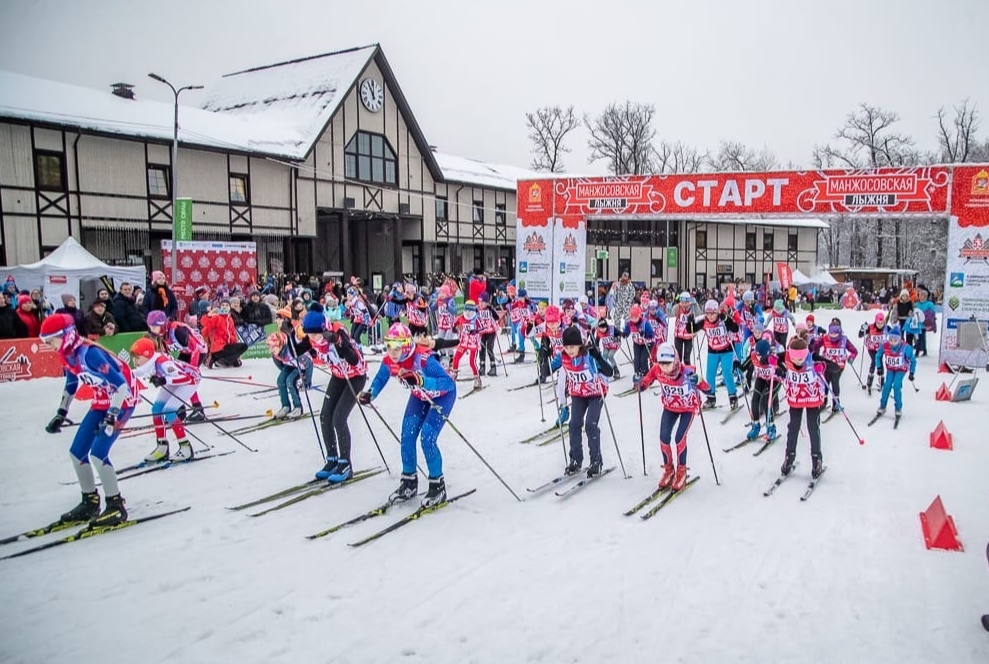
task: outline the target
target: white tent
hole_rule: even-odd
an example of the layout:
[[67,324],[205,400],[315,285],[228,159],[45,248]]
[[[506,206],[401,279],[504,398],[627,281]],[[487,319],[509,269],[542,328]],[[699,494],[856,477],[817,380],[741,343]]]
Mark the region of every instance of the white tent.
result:
[[0,267],[0,275],[5,279],[7,275],[13,276],[19,289],[42,288],[46,298],[57,307],[61,306],[60,295],[67,293],[74,295],[78,302],[80,281],[86,279],[98,279],[104,276],[112,278],[116,285],[125,280],[143,287],[146,280],[146,268],[142,266],[111,266],[104,263],[88,252],[73,237],[68,237],[61,245],[48,256],[38,262],[16,266]]
[[819,269],[809,278],[809,283],[817,286],[830,287],[837,285],[838,283],[827,270]]
[[792,271],[792,283],[797,286],[802,286],[810,283],[810,279],[803,273],[799,269],[795,268]]

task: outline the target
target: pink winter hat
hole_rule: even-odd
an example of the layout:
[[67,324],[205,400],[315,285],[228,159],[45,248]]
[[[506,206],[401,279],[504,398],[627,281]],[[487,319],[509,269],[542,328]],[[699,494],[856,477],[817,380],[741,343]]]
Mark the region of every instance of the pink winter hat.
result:
[[162,271],[158,270],[152,272],[152,282],[154,282],[160,279],[165,279],[165,275]]

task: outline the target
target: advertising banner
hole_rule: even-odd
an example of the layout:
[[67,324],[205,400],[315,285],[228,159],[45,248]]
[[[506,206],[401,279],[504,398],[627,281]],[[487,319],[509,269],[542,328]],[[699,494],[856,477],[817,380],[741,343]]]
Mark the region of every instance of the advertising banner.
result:
[[17,339],[0,341],[0,382],[9,382],[44,377],[59,377],[63,376],[62,366],[57,352],[39,340],[40,339]]
[[792,271],[789,265],[785,263],[779,262],[776,265],[778,275],[782,290],[788,290],[792,284]]
[[516,262],[516,283],[518,288],[526,290],[530,299],[550,301],[554,294],[554,278],[559,269],[558,265],[554,266],[554,229],[552,207],[552,180],[529,182],[523,196],[519,196],[517,205]]
[[989,359],[984,351],[958,348],[958,323],[977,321],[983,333],[989,339],[989,166],[969,167],[955,167],[952,186],[952,215],[949,222],[943,307],[944,316],[941,333],[940,362],[969,367],[984,367]]
[[554,276],[555,288],[551,302],[559,304],[563,299],[571,299],[576,302],[580,295],[584,294],[586,255],[586,222],[580,217],[572,215],[566,218],[553,217],[553,261],[557,272]]
[[162,255],[164,270],[169,284],[181,284],[181,289],[174,289],[180,312],[185,312],[194,297],[195,287],[206,286],[214,293],[221,285],[232,291],[236,285],[245,295],[257,282],[257,270],[256,244],[252,242],[178,242],[178,248],[180,253],[179,268],[173,275],[171,255],[171,241],[162,240]]
[[183,242],[192,241],[193,202],[191,198],[179,198],[175,200],[175,212],[173,222],[173,236],[176,241]]

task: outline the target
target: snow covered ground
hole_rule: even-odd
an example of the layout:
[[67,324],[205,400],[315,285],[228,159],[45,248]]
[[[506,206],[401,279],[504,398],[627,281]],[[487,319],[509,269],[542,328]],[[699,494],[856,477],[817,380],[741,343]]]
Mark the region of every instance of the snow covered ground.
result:
[[[989,610],[989,574],[984,554],[989,525],[985,477],[989,456],[984,424],[989,385],[982,386],[970,403],[946,404],[933,400],[942,379],[933,356],[919,360],[916,393],[905,383],[905,416],[897,432],[889,416],[866,429],[875,407],[848,370],[843,380],[846,408],[867,444],[862,447],[840,416],[823,427],[824,456],[829,469],[809,502],[799,501],[809,470],[809,442],[800,439],[797,475],[767,499],[762,494],[778,474],[784,442],[757,458],[749,451],[721,452],[744,436],[743,413],[721,425],[724,408],[707,414],[707,428],[722,486],[716,486],[699,425],[691,431],[689,463],[701,481],[649,522],[621,514],[653,488],[659,474],[657,397],[645,396],[647,476],[643,478],[636,397],[607,400],[629,480],[617,471],[565,502],[550,493],[517,503],[449,427],[440,438],[450,493],[477,487],[476,494],[363,548],[346,546],[412,510],[409,506],[317,541],[304,539],[310,534],[377,506],[398,483],[399,448],[373,416],[372,424],[393,471],[257,519],[223,509],[309,479],[321,464],[310,419],[243,437],[260,451],[252,455],[205,424],[191,430],[221,450],[238,450],[235,454],[122,482],[132,516],[191,504],[189,512],[1,564],[0,661],[7,662],[564,662],[987,662],[989,641],[977,618]],[[79,500],[67,454],[71,433],[49,436],[42,429],[57,407],[60,380],[48,379],[0,385],[5,410],[0,475],[0,537],[47,523]],[[533,380],[534,368],[509,365],[509,376],[489,380],[493,387],[456,405],[451,419],[519,494],[559,474],[564,461],[560,445],[520,445],[517,441],[544,428],[535,388],[508,393],[504,388]],[[917,517],[938,493],[954,517],[965,552],[926,551]],[[207,379],[203,399],[220,401],[219,413],[251,414],[278,404],[238,395],[253,388]],[[351,417],[357,468],[381,464],[359,413]],[[118,467],[138,461],[153,445],[152,436],[119,440],[112,456]],[[407,393],[392,382],[377,403],[394,428],[399,424]],[[251,374],[256,382],[273,382],[273,364],[261,360],[211,375]],[[942,418],[955,437],[955,451],[931,450],[927,436]],[[618,463],[614,444],[602,417],[605,463]],[[841,314],[847,330],[855,331],[867,314]],[[0,547],[5,555],[40,541]],[[85,404],[76,403],[69,416],[80,418]],[[612,389],[616,394],[630,384],[626,376]]]

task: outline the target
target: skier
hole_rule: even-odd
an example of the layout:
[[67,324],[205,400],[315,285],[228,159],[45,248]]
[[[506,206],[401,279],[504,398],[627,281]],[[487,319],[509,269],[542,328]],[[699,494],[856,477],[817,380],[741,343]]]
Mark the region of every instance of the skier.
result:
[[467,352],[471,370],[474,377],[474,388],[479,390],[482,386],[482,380],[480,376],[478,362],[478,352],[480,348],[480,337],[483,328],[480,320],[476,303],[469,299],[465,303],[463,313],[454,321],[454,328],[459,334],[459,343],[453,358],[452,367],[450,374],[453,379],[457,379],[461,358]]
[[615,329],[614,325],[609,324],[608,320],[604,318],[600,318],[597,322],[595,343],[600,344],[601,351],[604,361],[610,365],[613,370],[613,374],[612,378],[616,380],[620,378],[620,373],[615,355],[621,344],[621,338],[619,334]]
[[477,307],[477,318],[480,329],[480,355],[479,370],[481,374],[485,374],[485,364],[486,357],[490,360],[491,366],[486,375],[492,377],[497,376],[497,365],[494,352],[495,338],[497,331],[497,325],[489,305],[489,296],[488,292],[483,292],[478,296]]
[[[820,374],[824,366],[816,365],[811,359],[807,342],[799,338],[794,338],[790,343],[785,357],[784,366],[785,370],[784,385],[790,410],[785,457],[781,469],[781,474],[787,476],[792,471],[796,455],[796,447],[802,421],[806,411],[807,429],[811,446],[812,477],[816,479],[823,471],[820,431],[820,411],[825,402],[827,386]],[[774,364],[775,358],[771,356],[769,361]]]
[[509,318],[511,326],[511,344],[508,352],[518,352],[515,363],[520,363],[524,361],[525,349],[525,327],[531,322],[533,313],[530,306],[525,289],[518,289],[513,298],[514,286],[509,286],[509,295],[512,299],[509,305]]
[[186,404],[196,391],[201,380],[199,369],[158,350],[150,337],[140,337],[130,347],[131,358],[135,365],[133,374],[157,387],[161,388],[152,406],[153,423],[157,441],[155,449],[145,457],[145,462],[163,462],[169,460],[169,444],[165,427],[170,425],[180,447],[173,458],[178,461],[187,461],[194,458],[194,451],[186,435],[184,424],[178,416],[179,409]]
[[604,378],[612,375],[612,369],[595,346],[586,347],[579,330],[573,325],[562,332],[562,354],[553,360],[559,367],[556,391],[558,403],[563,404],[569,394],[573,411],[569,422],[570,462],[564,473],[571,476],[580,472],[583,460],[582,427],[586,429],[590,463],[586,472],[589,479],[602,473],[602,459],[600,445],[600,429],[598,425],[602,407],[608,388]]
[[773,309],[768,314],[765,326],[773,332],[776,341],[779,345],[786,346],[789,333],[789,328],[790,324],[796,325],[795,319],[791,312],[785,308],[782,298],[774,301]]
[[[435,313],[436,321],[437,337],[440,339],[451,339],[457,336],[454,330],[454,323],[457,318],[456,304],[454,299],[450,293],[450,289],[447,285],[443,285],[438,289],[436,299],[432,306]],[[443,352],[440,357],[445,359],[449,362],[450,357],[448,353]]]
[[760,337],[763,329],[763,313],[761,305],[755,301],[754,293],[750,290],[743,293],[741,302],[737,304],[737,309],[741,315],[740,330],[742,335],[741,340],[743,344],[751,339],[751,344],[755,344]]
[[313,316],[306,331],[307,337],[299,346],[300,353],[308,353],[317,357],[328,365],[331,375],[320,412],[321,432],[326,445],[326,465],[316,473],[315,477],[337,484],[353,477],[351,457],[351,434],[348,424],[348,418],[356,402],[357,395],[364,389],[367,379],[367,366],[359,348],[349,335],[345,327],[338,322],[326,323],[320,328],[318,320],[311,311],[306,318]]
[[650,358],[652,363],[654,363],[659,345],[666,342],[668,334],[668,324],[666,316],[658,301],[654,299],[650,300],[646,309],[646,318],[653,328],[655,335],[654,341],[650,348]]
[[633,349],[633,366],[634,372],[633,385],[637,385],[650,369],[650,358],[649,347],[654,341],[656,337],[655,331],[649,321],[643,318],[643,313],[640,305],[632,305],[629,311],[629,319],[625,324],[622,334],[626,338],[631,337]]
[[273,414],[273,419],[295,419],[301,417],[303,413],[299,391],[300,365],[285,333],[281,332],[274,332],[267,337],[266,342],[273,361],[279,372],[276,382],[281,408]]
[[858,355],[858,350],[842,332],[840,324],[831,323],[828,329],[828,333],[816,342],[816,349],[811,348],[813,352],[825,362],[824,378],[829,386],[832,397],[831,402],[832,415],[838,413],[840,409],[839,401],[841,390],[840,381],[844,368],[848,362],[854,362]]
[[[46,433],[57,434],[67,422],[66,415],[80,382],[93,388],[90,409],[79,424],[70,449],[70,453],[82,494],[81,503],[60,517],[63,523],[90,521],[93,526],[112,526],[126,521],[127,515],[124,500],[119,491],[116,474],[109,458],[110,449],[135,408],[139,387],[128,366],[107,350],[95,343],[80,337],[71,315],[53,314],[42,322],[40,336],[41,341],[58,352],[66,379],[60,404],[56,414],[45,427]],[[100,498],[96,488],[92,466],[96,466],[106,497],[105,509],[100,513]]]
[[416,497],[418,486],[416,471],[417,454],[415,440],[419,437],[429,474],[429,489],[422,501],[424,508],[446,501],[446,489],[443,475],[442,458],[437,441],[443,426],[456,400],[457,393],[455,381],[444,370],[429,348],[414,345],[411,333],[405,325],[398,323],[389,328],[385,338],[386,354],[369,390],[359,393],[358,402],[368,406],[378,395],[392,376],[398,378],[411,392],[404,414],[401,439],[402,473],[400,487],[388,498],[392,502],[403,502]]
[[902,386],[904,374],[908,374],[908,380],[913,381],[917,363],[913,348],[903,342],[902,332],[900,328],[894,325],[887,329],[886,340],[879,349],[877,361],[883,364],[887,373],[887,378],[882,388],[879,408],[876,416],[884,415],[891,390],[894,398],[895,416],[897,420],[902,414]]
[[874,375],[878,375],[879,381],[879,389],[882,390],[884,385],[884,366],[878,354],[886,339],[886,314],[880,312],[876,314],[873,324],[863,323],[859,330],[858,336],[863,339],[863,344],[870,357],[870,364],[866,384],[863,389],[868,389],[868,393],[871,397]]
[[710,387],[704,408],[713,408],[716,404],[716,392],[715,383],[717,372],[720,366],[725,386],[728,393],[730,410],[734,411],[738,406],[738,400],[734,372],[735,358],[731,334],[739,331],[739,326],[735,317],[740,317],[737,311],[729,316],[730,307],[720,306],[716,300],[711,299],[704,304],[704,316],[697,321],[707,336],[708,358],[706,381]]
[[[357,286],[353,285],[346,290],[345,316],[351,320],[351,337],[360,347],[362,335],[370,332],[370,326],[372,322],[370,312]],[[371,344],[372,340],[369,333],[368,343]]]
[[693,314],[693,301],[691,295],[685,291],[680,293],[677,304],[670,313],[674,320],[673,326],[674,330],[674,343],[678,357],[688,364],[692,361],[693,342],[697,329],[696,320]]
[[754,376],[754,388],[751,404],[751,416],[750,429],[746,437],[750,440],[759,438],[763,416],[767,419],[766,440],[775,440],[777,433],[773,414],[778,411],[778,395],[784,374],[782,366],[771,360],[772,350],[772,343],[765,339],[760,339],[751,351],[746,363]]
[[[147,317],[148,333],[157,350],[162,353],[177,352],[177,359],[197,369],[204,361],[204,354],[208,348],[206,343],[198,331],[186,324],[169,320],[163,311],[155,310],[150,312]],[[185,419],[190,422],[197,421],[205,421],[206,417],[197,388],[189,399],[192,409]],[[186,407],[182,406],[179,410],[184,413]]]
[[406,308],[406,314],[408,325],[414,336],[426,335],[428,331],[428,324],[429,320],[428,309],[428,303],[425,297],[418,295],[413,298],[408,304]]
[[[698,377],[692,366],[682,364],[673,344],[663,342],[657,350],[657,361],[636,388],[642,393],[655,381],[659,382],[661,392],[660,396],[663,409],[660,425],[660,445],[664,466],[664,471],[658,486],[662,489],[669,487],[673,492],[682,489],[686,482],[687,472],[687,433],[701,407],[700,391],[707,385],[698,386]],[[677,465],[674,471],[673,439],[675,426],[676,455]]]
[[562,351],[561,311],[555,304],[546,307],[544,316],[545,322],[534,327],[533,333],[536,338],[540,339],[537,355],[539,364],[540,383],[545,383],[551,374],[553,362]]

